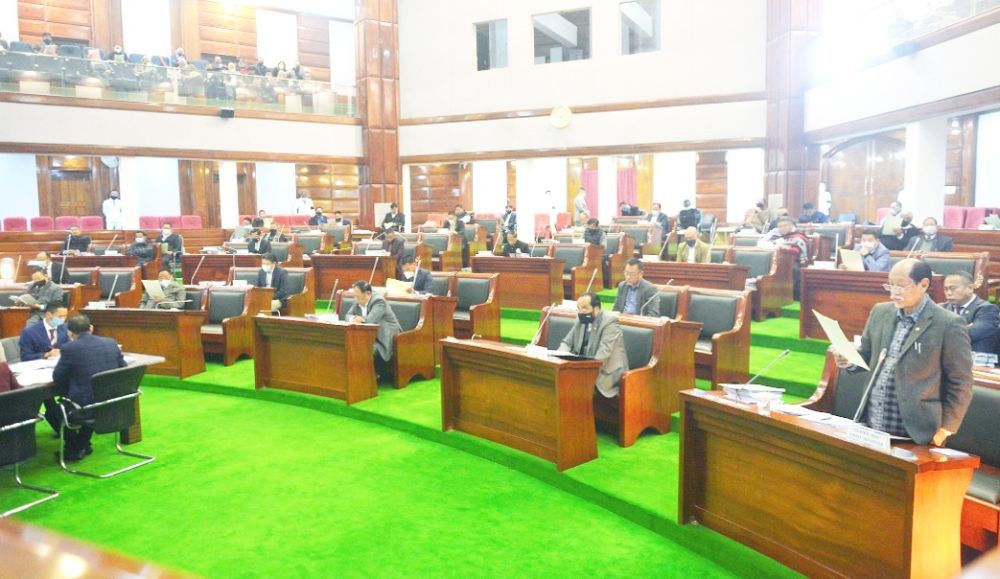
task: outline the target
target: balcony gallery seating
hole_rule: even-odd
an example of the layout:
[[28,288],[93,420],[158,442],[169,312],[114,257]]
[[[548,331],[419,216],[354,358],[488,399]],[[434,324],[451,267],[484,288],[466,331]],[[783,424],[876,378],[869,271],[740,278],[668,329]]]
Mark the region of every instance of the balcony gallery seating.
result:
[[207,306],[207,319],[201,330],[203,346],[205,353],[222,354],[225,366],[231,365],[244,355],[252,359],[254,351],[252,317],[263,311],[270,311],[270,304],[274,291],[270,288],[235,288],[227,286],[219,286],[208,289]]

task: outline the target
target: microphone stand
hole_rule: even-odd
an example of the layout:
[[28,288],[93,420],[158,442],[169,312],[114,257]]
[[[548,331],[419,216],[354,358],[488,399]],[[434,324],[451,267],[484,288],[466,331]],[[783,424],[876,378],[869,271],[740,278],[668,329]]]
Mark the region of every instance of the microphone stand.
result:
[[119,277],[119,274],[115,274],[109,295],[107,302],[110,303],[114,303],[115,299],[115,291]]
[[763,368],[747,381],[746,384],[750,384],[752,383],[779,361],[786,357],[787,355],[791,353],[791,349],[786,349],[776,357]]
[[595,267],[587,287],[584,293],[586,293],[590,291],[593,283],[595,280],[598,269]]
[[328,305],[326,309],[326,314],[330,314],[332,307],[335,294],[339,285],[340,278],[337,278],[331,292],[330,297],[328,301]]
[[[207,255],[203,255],[200,260],[195,270],[192,275],[191,279],[189,283],[194,286],[195,282],[195,279]],[[234,263],[235,261],[235,255],[234,257]]]
[[105,253],[111,249],[118,237],[118,233],[115,233],[111,241],[108,245],[105,250]]
[[881,352],[876,366],[863,393],[857,410],[852,420],[857,423],[862,415],[867,403],[872,388],[878,376],[887,353],[887,349],[883,348]]
[[530,344],[532,345],[536,345],[541,336],[542,329],[544,328],[547,321],[553,310],[557,307],[557,303],[553,303],[548,309],[545,315],[541,321],[539,327]]
[[381,256],[376,256],[376,260],[375,261],[368,282],[370,286],[372,282],[378,266],[379,262]]

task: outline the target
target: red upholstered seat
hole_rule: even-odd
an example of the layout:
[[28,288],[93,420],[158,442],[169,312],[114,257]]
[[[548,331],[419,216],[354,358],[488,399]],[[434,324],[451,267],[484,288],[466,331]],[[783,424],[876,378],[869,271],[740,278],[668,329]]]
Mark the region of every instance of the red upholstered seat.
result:
[[572,222],[571,215],[566,212],[561,213],[557,213],[556,218],[556,231],[560,231],[571,226]]
[[85,216],[80,218],[80,225],[82,229],[86,231],[101,230],[105,228],[103,216]]
[[145,230],[155,229],[159,228],[160,218],[156,216],[139,216],[139,228]]
[[59,216],[55,218],[55,228],[58,230],[66,230],[74,226],[80,226],[80,218],[77,216]]
[[290,226],[304,226],[308,225],[309,221],[309,215],[293,215],[289,217],[289,222]]
[[286,228],[290,227],[291,221],[292,216],[286,215],[275,215],[272,222],[274,225],[279,226]]
[[202,218],[198,215],[182,215],[181,220],[180,227],[183,229],[202,229]]
[[23,217],[9,217],[3,219],[3,231],[27,231],[27,219]]
[[949,228],[953,229],[958,228],[963,228],[965,224],[965,216],[968,208],[956,206],[945,206],[943,210],[943,215],[942,226],[945,228]]
[[550,215],[546,213],[536,213],[534,217],[534,222],[535,236],[537,237],[544,236],[551,224]]
[[174,227],[180,227],[181,221],[181,216],[177,215],[178,216],[161,216],[159,219],[159,225],[161,228],[164,224],[169,223]]
[[[38,216],[40,217],[35,217],[30,220],[30,227],[31,231],[52,231],[55,227],[54,219],[49,216]],[[24,229],[10,229],[5,220],[4,227],[4,231],[24,231]],[[14,219],[24,219],[22,218],[11,218]]]
[[988,209],[984,207],[971,207],[966,209],[966,213],[964,227],[968,229],[978,229],[980,225],[984,224]]
[[884,218],[888,216],[891,212],[891,208],[887,207],[884,207],[877,209],[876,218],[876,223],[881,223]]

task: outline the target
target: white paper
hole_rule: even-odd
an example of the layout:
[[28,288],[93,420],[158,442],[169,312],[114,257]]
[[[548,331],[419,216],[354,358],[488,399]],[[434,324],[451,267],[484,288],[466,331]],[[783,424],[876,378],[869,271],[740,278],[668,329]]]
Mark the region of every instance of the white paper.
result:
[[870,370],[870,368],[853,344],[845,335],[837,321],[821,314],[815,310],[811,310],[814,314],[835,351],[846,359],[851,363],[866,370]]
[[841,262],[848,271],[865,271],[863,257],[859,251],[844,249],[840,249]]
[[888,236],[895,236],[895,229],[902,227],[902,217],[887,217],[884,221],[882,226],[881,235]]
[[153,298],[166,298],[161,285],[158,280],[142,280],[142,284],[147,294]]

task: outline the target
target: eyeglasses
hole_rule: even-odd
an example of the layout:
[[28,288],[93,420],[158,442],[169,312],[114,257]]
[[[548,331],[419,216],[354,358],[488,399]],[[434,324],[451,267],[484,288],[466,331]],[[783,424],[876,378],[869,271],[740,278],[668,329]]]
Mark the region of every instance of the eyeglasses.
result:
[[901,293],[905,290],[915,286],[915,284],[911,284],[904,286],[895,285],[889,284],[883,284],[884,290],[890,293]]

